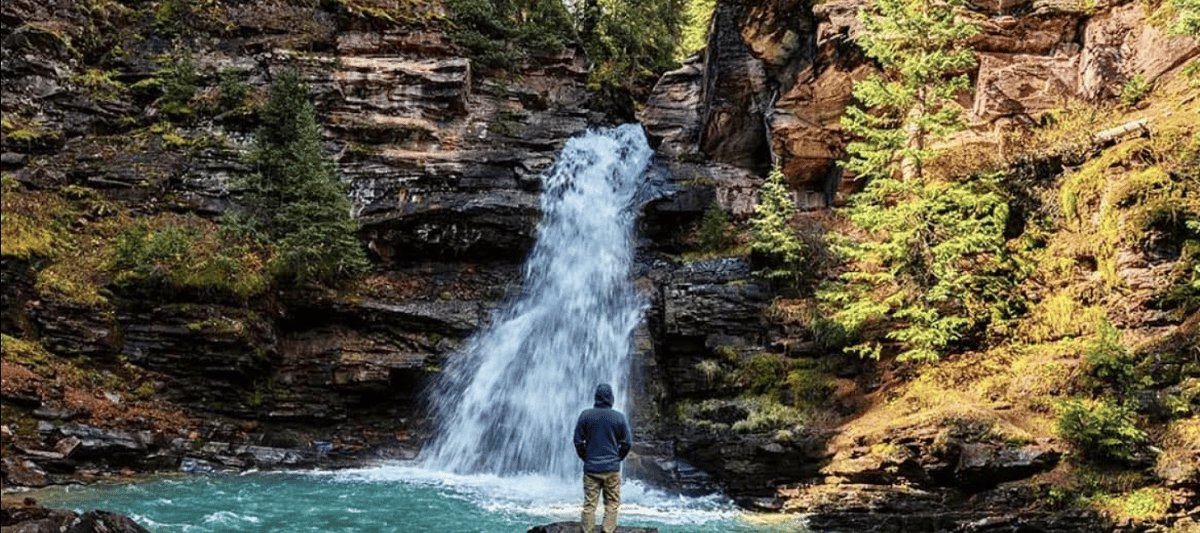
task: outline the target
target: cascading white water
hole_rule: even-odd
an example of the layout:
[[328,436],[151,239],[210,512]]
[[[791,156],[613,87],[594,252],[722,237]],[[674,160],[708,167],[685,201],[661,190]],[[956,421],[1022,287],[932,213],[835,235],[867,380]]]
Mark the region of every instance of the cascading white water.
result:
[[452,358],[432,399],[432,411],[438,422],[438,435],[423,458],[426,466],[461,473],[531,473],[569,478],[580,470],[570,437],[579,411],[592,405],[596,384],[609,382],[617,393],[617,408],[624,410],[631,333],[640,321],[644,303],[631,283],[632,235],[638,206],[634,205],[652,154],[640,125],[626,125],[615,128],[595,130],[568,141],[544,179],[541,207],[543,212],[536,243],[526,263],[521,294],[495,313],[491,325],[473,337],[464,351]]

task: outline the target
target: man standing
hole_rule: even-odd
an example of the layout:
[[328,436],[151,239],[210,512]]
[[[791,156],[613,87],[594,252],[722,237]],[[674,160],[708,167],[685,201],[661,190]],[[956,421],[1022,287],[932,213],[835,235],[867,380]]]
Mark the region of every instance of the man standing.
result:
[[582,533],[592,533],[595,525],[595,512],[599,495],[603,492],[604,506],[603,533],[612,533],[616,532],[621,486],[620,466],[632,446],[632,431],[624,414],[612,408],[614,397],[611,385],[601,384],[596,387],[594,408],[584,410],[579,416],[574,433],[574,444],[578,455],[584,462],[583,484],[584,492],[584,503],[581,518]]

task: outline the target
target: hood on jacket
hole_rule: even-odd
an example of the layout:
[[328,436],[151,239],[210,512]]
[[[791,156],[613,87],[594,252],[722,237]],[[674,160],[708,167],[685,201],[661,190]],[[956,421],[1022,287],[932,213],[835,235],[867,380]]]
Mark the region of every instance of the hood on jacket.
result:
[[595,393],[595,408],[612,408],[614,401],[614,396],[612,388],[609,384],[603,383],[597,386]]

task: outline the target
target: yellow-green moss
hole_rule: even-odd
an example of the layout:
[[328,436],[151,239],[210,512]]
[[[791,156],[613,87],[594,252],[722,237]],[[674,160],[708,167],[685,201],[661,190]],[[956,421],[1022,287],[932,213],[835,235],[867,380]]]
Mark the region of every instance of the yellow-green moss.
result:
[[0,118],[0,137],[5,142],[9,143],[26,144],[39,143],[45,141],[56,141],[61,139],[61,132],[52,129],[37,120],[16,116]]
[[1164,518],[1170,508],[1172,500],[1171,491],[1163,487],[1146,487],[1131,492],[1114,495],[1098,495],[1092,499],[1094,506],[1107,515],[1117,521],[1130,520],[1137,522],[1153,521]]
[[18,257],[28,259],[35,256],[48,257],[55,253],[61,231],[58,221],[71,213],[69,205],[56,195],[47,193],[23,191],[18,183],[10,177],[3,177],[3,196],[0,200],[0,216],[2,236],[0,240],[0,254],[7,257]]
[[44,364],[51,360],[52,356],[40,343],[21,339],[5,334],[0,334],[0,351],[7,360],[32,366],[36,366]]
[[164,214],[147,218],[126,226],[115,235],[111,249],[107,256],[105,268],[112,271],[116,284],[126,286],[149,285],[166,287],[174,290],[208,292],[215,291],[246,298],[261,294],[271,282],[265,267],[266,255],[252,243],[226,235],[212,222],[193,215]]
[[73,82],[89,90],[92,96],[98,99],[110,100],[120,97],[128,91],[128,87],[123,83],[113,78],[114,71],[106,71],[93,68],[89,68],[82,73],[72,77]]
[[1105,315],[1105,309],[1100,306],[1081,304],[1079,296],[1071,291],[1063,291],[1052,293],[1034,307],[1031,317],[1024,322],[1020,329],[1029,341],[1038,342],[1050,341],[1067,337],[1089,335],[1094,332],[1095,326]]
[[[12,405],[6,402],[0,402],[0,417],[4,422],[16,435],[24,437],[37,437],[37,420],[32,415],[32,409]],[[10,446],[6,444],[4,448],[5,456],[9,453]]]
[[740,433],[751,433],[768,432],[788,428],[806,423],[809,419],[805,411],[797,408],[784,405],[769,397],[750,398],[749,405],[749,416],[733,424],[732,429]]

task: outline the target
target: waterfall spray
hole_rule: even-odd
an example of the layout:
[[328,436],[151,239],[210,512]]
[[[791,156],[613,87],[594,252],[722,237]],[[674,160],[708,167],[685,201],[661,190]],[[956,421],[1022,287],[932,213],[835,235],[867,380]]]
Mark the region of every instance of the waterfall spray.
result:
[[628,125],[592,131],[568,141],[554,164],[545,175],[537,240],[525,266],[521,293],[496,312],[490,325],[473,337],[462,352],[452,357],[432,398],[432,413],[438,421],[438,435],[423,458],[427,466],[462,473],[535,473],[569,478],[579,470],[570,436],[579,411],[591,405],[596,384],[607,381],[617,393],[618,409],[625,409],[632,332],[641,319],[644,302],[630,282],[633,228],[638,209],[637,200],[652,153],[639,125]]

